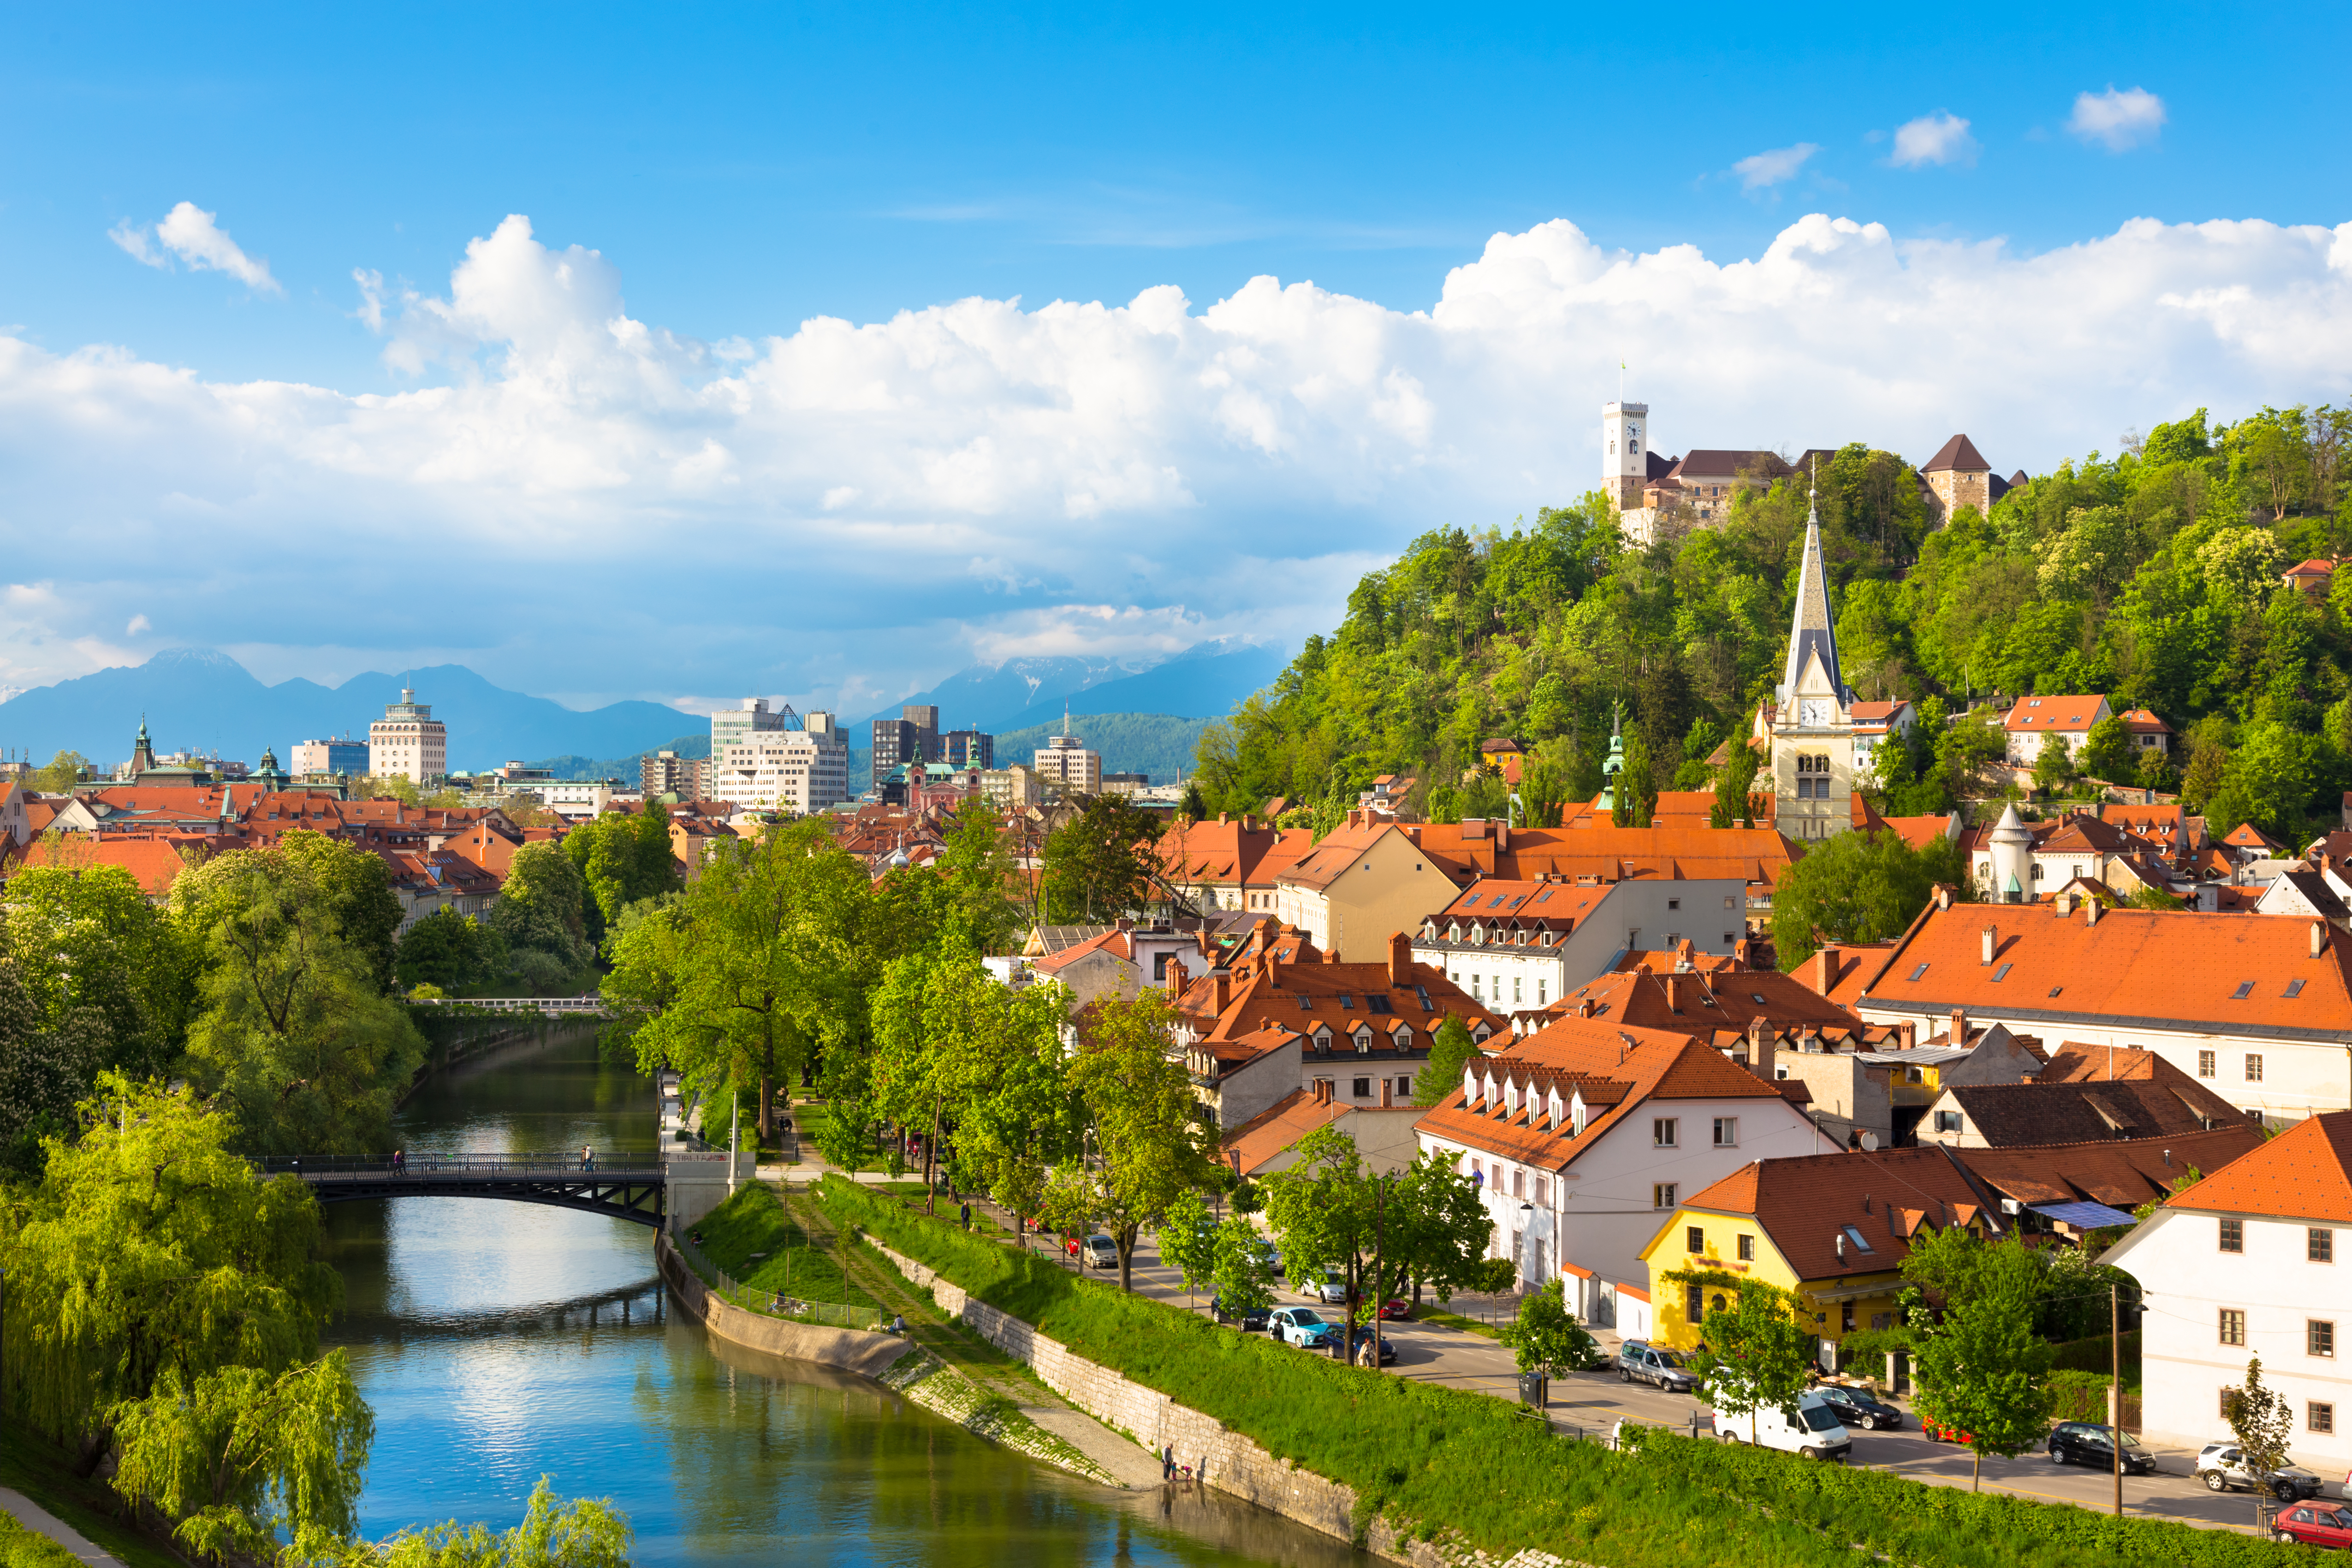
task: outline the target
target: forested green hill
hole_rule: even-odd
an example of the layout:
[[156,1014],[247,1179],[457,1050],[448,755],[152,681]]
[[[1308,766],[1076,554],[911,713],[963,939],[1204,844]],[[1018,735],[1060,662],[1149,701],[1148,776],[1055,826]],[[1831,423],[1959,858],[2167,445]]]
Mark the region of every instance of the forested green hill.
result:
[[[1930,532],[1914,473],[1893,455],[1849,446],[1821,470],[1820,505],[1846,679],[1867,699],[1908,695],[1937,719],[1993,694],[2106,691],[2117,710],[2145,705],[2185,733],[2183,795],[2226,827],[2249,818],[2288,837],[2336,816],[2336,796],[2352,783],[2352,581],[2315,601],[2282,588],[2280,572],[2352,534],[2344,489],[2352,412],[2294,407],[2211,428],[2205,414],[2156,429],[2117,458],[2091,453]],[[1807,510],[1804,479],[1741,493],[1725,522],[1640,550],[1625,547],[1605,496],[1539,512],[1532,528],[1433,531],[1354,588],[1340,628],[1308,641],[1280,679],[1202,735],[1199,773],[1213,808],[1244,809],[1273,795],[1347,802],[1377,773],[1403,771],[1443,781],[1472,764],[1482,738],[1509,733],[1535,744],[1558,788],[1580,798],[1598,789],[1614,702],[1645,738],[1659,787],[1698,784],[1702,760],[1777,682]],[[1960,725],[1937,745],[1890,768],[1885,805],[1897,812],[1943,809],[1994,741],[1980,726]]]

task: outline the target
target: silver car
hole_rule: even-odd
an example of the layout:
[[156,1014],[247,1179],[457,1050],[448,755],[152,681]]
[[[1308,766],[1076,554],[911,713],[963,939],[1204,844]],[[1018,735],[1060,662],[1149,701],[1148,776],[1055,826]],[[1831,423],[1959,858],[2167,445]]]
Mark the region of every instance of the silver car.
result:
[[2320,1494],[2325,1483],[2317,1474],[2290,1462],[2275,1471],[2259,1471],[2248,1464],[2240,1447],[2232,1441],[2207,1444],[2200,1452],[2194,1467],[2196,1476],[2210,1491],[2221,1492],[2235,1489],[2266,1489],[2283,1502],[2296,1502]]
[[1328,1305],[1345,1305],[1349,1300],[1349,1289],[1344,1270],[1333,1266],[1326,1266],[1319,1279],[1310,1279],[1304,1288],[1303,1293]]

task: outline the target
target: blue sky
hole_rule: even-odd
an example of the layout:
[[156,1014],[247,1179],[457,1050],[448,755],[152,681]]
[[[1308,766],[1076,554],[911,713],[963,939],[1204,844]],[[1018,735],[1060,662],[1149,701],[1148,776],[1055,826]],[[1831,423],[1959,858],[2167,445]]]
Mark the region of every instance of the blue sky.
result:
[[[22,351],[0,374],[0,404],[36,416],[0,442],[17,631],[0,639],[0,686],[51,679],[180,641],[226,646],[271,679],[457,657],[506,683],[585,699],[773,690],[856,707],[979,658],[1045,651],[1154,652],[1210,634],[1296,638],[1328,619],[1356,573],[1436,522],[1496,523],[1583,489],[1619,356],[1672,447],[1872,440],[1919,458],[1962,427],[2000,465],[2038,467],[2194,405],[2341,399],[2344,265],[2322,232],[2345,220],[2346,128],[2318,81],[2299,91],[2286,62],[2342,57],[2347,12],[2244,8],[1715,11],[1136,9],[693,11],[583,7],[132,8],[0,14],[0,324]],[[422,615],[376,605],[384,544],[402,538],[431,558],[499,563]],[[564,642],[583,607],[624,629],[687,628],[646,666],[589,672]],[[1115,320],[1055,321],[1052,301],[1102,302]],[[813,317],[881,327],[837,342],[803,328]],[[2136,317],[2187,310],[2177,331],[2133,331]],[[1255,278],[1317,285],[1248,302]],[[1749,277],[1780,245],[1794,273]]]

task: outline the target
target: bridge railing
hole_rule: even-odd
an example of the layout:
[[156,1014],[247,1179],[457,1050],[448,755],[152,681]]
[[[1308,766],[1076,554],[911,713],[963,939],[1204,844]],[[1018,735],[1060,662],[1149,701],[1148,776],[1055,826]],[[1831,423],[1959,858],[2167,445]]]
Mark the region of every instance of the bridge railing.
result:
[[707,1288],[731,1305],[759,1315],[868,1331],[879,1329],[884,1319],[876,1309],[843,1303],[811,1301],[743,1284],[711,1263],[688,1234],[673,1235],[673,1243]]
[[280,1156],[257,1157],[252,1163],[266,1174],[292,1173],[308,1178],[340,1175],[366,1175],[373,1177],[499,1176],[546,1176],[568,1173],[646,1175],[661,1173],[666,1161],[660,1153],[597,1152],[585,1163],[578,1150],[564,1152],[503,1153],[444,1153],[404,1152],[397,1162],[389,1157]]
[[501,1012],[533,1012],[542,1014],[603,1015],[614,1009],[601,995],[587,994],[575,997],[444,997],[407,998],[411,1005]]

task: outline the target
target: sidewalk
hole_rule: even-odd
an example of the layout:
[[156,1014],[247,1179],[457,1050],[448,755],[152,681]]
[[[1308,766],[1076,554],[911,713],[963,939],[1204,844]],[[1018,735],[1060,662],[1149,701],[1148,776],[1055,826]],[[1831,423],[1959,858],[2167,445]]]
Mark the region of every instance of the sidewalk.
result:
[[95,1545],[18,1491],[0,1487],[0,1510],[11,1514],[23,1527],[57,1543],[82,1562],[103,1568],[125,1568],[121,1562]]

